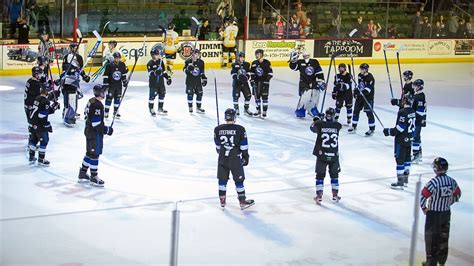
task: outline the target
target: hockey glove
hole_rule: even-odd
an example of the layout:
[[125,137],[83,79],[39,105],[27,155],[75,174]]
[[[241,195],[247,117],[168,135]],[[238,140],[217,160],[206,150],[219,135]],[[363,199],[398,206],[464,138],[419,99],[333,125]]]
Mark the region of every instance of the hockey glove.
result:
[[292,53],[291,51],[290,58],[290,62],[292,63],[296,63],[298,59],[299,55],[297,51],[293,51]]
[[323,81],[318,80],[317,82],[316,80],[316,89],[318,89],[322,91],[326,90],[325,89],[325,82]]
[[318,116],[314,116],[316,117],[313,117],[313,123],[315,123],[315,122],[320,120],[322,119]]
[[194,69],[194,65],[190,64],[189,64],[186,69],[187,73],[188,74],[192,73],[192,72]]
[[83,94],[82,90],[78,89],[77,88],[77,93],[78,99],[82,99],[84,95]]
[[83,75],[82,78],[87,84],[90,80],[90,76],[86,75]]
[[384,135],[387,136],[393,136],[394,134],[393,135],[394,131],[393,128],[384,128],[383,131]]
[[172,83],[172,79],[170,78],[169,77],[166,81],[167,86],[168,85],[171,85]]
[[56,86],[60,86],[61,82],[61,79],[56,79],[55,81],[54,79],[54,83]]
[[241,83],[247,83],[248,80],[246,75],[238,75],[238,78]]
[[122,80],[122,83],[123,87],[127,87],[128,83],[128,81],[129,80],[126,79]]
[[204,88],[207,84],[207,79],[202,79],[201,84]]
[[391,105],[394,106],[398,106],[399,104],[399,100],[397,99],[391,99]]
[[242,160],[240,161],[242,161],[242,165],[245,166],[247,166],[249,163],[249,157],[247,156],[242,156]]
[[337,92],[332,92],[332,99],[335,100],[336,100],[337,96]]
[[53,111],[61,109],[60,108],[60,103],[58,102],[53,102],[51,106],[51,107]]
[[426,127],[426,119],[423,119],[421,122],[421,127]]
[[106,132],[105,133],[110,136],[113,134],[113,128],[111,127],[107,127],[105,128]]

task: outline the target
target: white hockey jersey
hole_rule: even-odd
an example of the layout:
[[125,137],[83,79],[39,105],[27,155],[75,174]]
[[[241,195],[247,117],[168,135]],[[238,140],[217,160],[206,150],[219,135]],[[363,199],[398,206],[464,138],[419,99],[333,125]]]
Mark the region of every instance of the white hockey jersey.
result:
[[164,48],[165,54],[172,54],[176,53],[177,49],[176,46],[179,42],[179,37],[177,33],[173,30],[167,30],[165,34],[163,34],[164,42]]
[[238,26],[232,24],[226,27],[223,33],[223,44],[225,47],[232,48],[236,46],[236,37],[238,33]]

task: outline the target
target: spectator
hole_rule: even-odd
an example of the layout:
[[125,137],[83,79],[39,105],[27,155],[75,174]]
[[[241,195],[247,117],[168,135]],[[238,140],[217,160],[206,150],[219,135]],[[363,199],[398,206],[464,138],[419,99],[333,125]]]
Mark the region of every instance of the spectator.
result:
[[28,37],[30,28],[28,24],[27,23],[26,19],[19,17],[18,20],[18,32],[19,30],[18,37],[18,44],[29,44],[29,42]]
[[373,23],[375,22],[371,19],[368,24],[368,31],[367,33],[368,37],[375,38],[377,38],[379,32],[382,28],[380,24],[381,23]]
[[459,20],[459,24],[457,33],[457,37],[460,38],[467,38],[467,29],[466,24],[464,19],[460,18]]
[[393,25],[391,26],[387,29],[388,38],[399,38],[400,36],[398,32],[397,26]]
[[440,21],[437,21],[435,25],[434,31],[433,32],[433,36],[436,38],[441,38],[446,37],[446,33],[444,28],[444,24],[443,26]]
[[50,25],[49,20],[49,7],[50,6],[47,5],[39,7],[38,12],[38,30],[41,31],[45,31],[50,32],[49,25]]
[[306,17],[306,12],[303,11],[303,4],[298,0],[295,4],[296,14],[300,22],[302,22],[306,20],[307,16]]
[[199,40],[206,40],[206,35],[208,35],[211,30],[209,23],[209,20],[206,18],[204,18],[202,24],[200,31],[200,33],[198,37]]
[[273,21],[274,21],[272,13],[268,10],[267,10],[263,12],[262,17],[262,26],[264,38],[271,38],[273,37],[272,32],[273,34]]
[[466,26],[467,38],[473,38],[472,29],[471,21],[471,17],[468,17],[466,21]]
[[443,27],[444,27],[445,23],[443,14],[442,16],[441,14],[438,19],[438,20]]
[[333,17],[331,23],[331,27],[330,27],[328,32],[329,36],[334,37],[339,37],[340,30],[341,24],[341,17],[339,13],[338,9],[334,8],[331,13]]
[[311,24],[311,19],[309,18],[308,17],[302,26],[303,31],[302,38],[312,38],[313,32],[313,26]]
[[363,19],[361,16],[358,16],[356,23],[353,25],[353,29],[351,31],[349,35],[354,38],[359,38],[363,37],[366,31],[363,29],[365,28],[363,24],[362,25]]
[[223,0],[218,6],[216,10],[218,16],[224,21],[225,18],[229,17],[234,16],[234,13],[231,1],[229,0]]
[[421,18],[421,13],[420,11],[416,11],[416,13],[412,20],[412,34],[411,36],[415,38],[419,38],[419,36],[421,32],[420,24]]
[[290,20],[289,31],[289,36],[290,38],[295,39],[299,38],[300,34],[300,22],[296,14],[293,14]]
[[431,23],[430,25],[428,17],[425,16],[423,19],[423,24],[421,26],[421,37],[424,38],[430,38]]
[[277,15],[276,21],[275,24],[275,37],[279,39],[282,39],[284,36],[286,24],[283,20],[282,16],[281,15]]
[[20,16],[22,7],[22,3],[21,0],[12,0],[12,1],[9,7],[10,28],[10,38],[13,39],[15,38],[16,31],[17,27],[17,23],[18,19]]
[[458,28],[459,26],[457,16],[453,13],[455,12],[451,12],[447,22],[447,37],[451,38],[455,38],[457,34]]

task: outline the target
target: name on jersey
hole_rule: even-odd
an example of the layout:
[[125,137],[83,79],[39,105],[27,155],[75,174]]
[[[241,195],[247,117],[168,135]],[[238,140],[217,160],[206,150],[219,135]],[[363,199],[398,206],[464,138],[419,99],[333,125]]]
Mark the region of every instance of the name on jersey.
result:
[[219,135],[236,135],[236,130],[219,130]]
[[323,133],[338,133],[338,130],[335,128],[322,128],[321,131]]

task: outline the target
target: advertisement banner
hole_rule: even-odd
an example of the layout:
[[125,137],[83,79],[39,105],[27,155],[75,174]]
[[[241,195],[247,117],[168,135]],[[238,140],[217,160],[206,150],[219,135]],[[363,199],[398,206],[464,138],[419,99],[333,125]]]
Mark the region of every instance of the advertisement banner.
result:
[[452,54],[453,46],[453,41],[451,40],[429,40],[428,43],[428,55],[450,55]]
[[298,50],[300,53],[304,50],[308,51],[311,57],[313,57],[314,41],[312,40],[252,40],[246,42],[245,51],[247,55],[247,61],[253,61],[255,50],[259,49],[263,49],[265,58],[272,62],[287,62],[290,57],[290,53],[294,50]]
[[474,40],[455,40],[454,50],[454,54],[457,55],[474,55]]
[[[38,44],[23,44],[19,45],[15,44],[9,44],[7,45],[2,45],[2,69],[8,70],[11,69],[27,69],[31,68],[36,64],[36,60],[38,56]],[[69,44],[56,44],[56,52],[59,57],[59,64],[61,65],[64,57],[69,51]],[[79,49],[79,53],[84,57],[85,53],[86,45],[82,45]],[[57,68],[56,61],[55,59],[51,64],[51,68]]]
[[348,57],[352,54],[353,57],[372,57],[372,47],[373,39],[342,40],[322,39],[316,39],[314,45],[314,57],[330,57],[333,53],[336,54],[340,57]]

